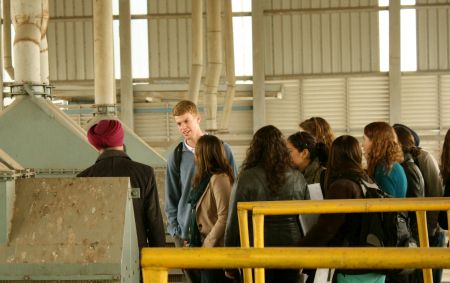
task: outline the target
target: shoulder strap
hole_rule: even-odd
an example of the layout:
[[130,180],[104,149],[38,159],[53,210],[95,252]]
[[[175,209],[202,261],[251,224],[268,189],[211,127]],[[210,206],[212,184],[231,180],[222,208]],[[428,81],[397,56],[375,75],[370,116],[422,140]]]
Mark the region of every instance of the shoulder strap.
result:
[[177,172],[180,173],[180,169],[182,157],[183,143],[184,142],[180,142],[176,147],[174,150],[174,157],[176,169]]

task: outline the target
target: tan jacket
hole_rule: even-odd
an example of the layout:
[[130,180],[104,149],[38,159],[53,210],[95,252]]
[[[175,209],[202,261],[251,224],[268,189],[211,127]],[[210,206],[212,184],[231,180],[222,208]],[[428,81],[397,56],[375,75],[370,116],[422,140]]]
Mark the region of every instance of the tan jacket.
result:
[[229,178],[226,174],[218,174],[212,176],[210,181],[205,191],[197,203],[196,215],[196,219],[198,227],[203,239],[203,247],[215,247],[224,245],[224,236],[228,211],[229,200],[231,191],[231,186]]

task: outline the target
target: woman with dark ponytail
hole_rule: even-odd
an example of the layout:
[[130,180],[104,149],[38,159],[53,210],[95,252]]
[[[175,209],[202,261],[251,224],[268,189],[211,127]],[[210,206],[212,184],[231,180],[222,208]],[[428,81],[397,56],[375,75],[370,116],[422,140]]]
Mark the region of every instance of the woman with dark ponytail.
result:
[[287,146],[289,150],[293,166],[302,172],[308,184],[320,183],[323,188],[323,184],[325,173],[325,167],[328,157],[328,153],[326,145],[321,142],[316,142],[316,139],[309,132],[298,132],[288,137]]

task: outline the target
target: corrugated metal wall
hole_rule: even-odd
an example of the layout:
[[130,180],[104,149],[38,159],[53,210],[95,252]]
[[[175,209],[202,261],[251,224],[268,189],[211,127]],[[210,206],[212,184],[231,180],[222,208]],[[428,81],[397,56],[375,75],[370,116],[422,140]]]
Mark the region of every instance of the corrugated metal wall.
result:
[[417,38],[418,66],[418,70],[422,71],[433,70],[448,70],[450,67],[450,8],[448,5],[444,6],[440,6],[439,4],[449,4],[450,0],[416,0],[417,4],[429,5],[438,4],[434,6],[420,9],[417,9]]
[[[368,11],[354,11],[348,10],[322,11],[318,9],[337,8],[373,7],[377,6],[377,0],[328,1],[306,0],[291,1],[283,0],[265,0],[265,45],[266,75],[312,74],[379,71],[378,14],[377,10]],[[288,8],[292,12],[286,12]]]
[[[47,35],[48,39],[50,80],[88,80],[94,78],[93,53],[93,32],[92,19],[87,20],[82,16],[92,16],[92,0],[63,0],[65,1],[49,0],[50,18]],[[52,21],[52,19],[62,17],[67,18],[63,20]]]

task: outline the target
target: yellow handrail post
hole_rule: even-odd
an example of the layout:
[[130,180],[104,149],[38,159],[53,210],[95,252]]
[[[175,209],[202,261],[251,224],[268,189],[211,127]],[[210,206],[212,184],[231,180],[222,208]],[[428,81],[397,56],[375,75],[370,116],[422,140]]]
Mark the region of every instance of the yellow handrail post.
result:
[[146,268],[142,270],[144,282],[149,283],[168,283],[168,269],[166,268]]
[[[263,248],[264,246],[264,215],[262,214],[253,214],[253,219],[252,217],[253,223],[254,243],[254,247],[257,248]],[[264,283],[265,281],[265,276],[264,269],[262,268],[255,268],[255,283]]]
[[[416,215],[418,228],[420,247],[424,247],[427,248],[429,247],[428,234],[427,226],[426,211],[416,211]],[[423,275],[424,283],[433,283],[432,273],[432,269],[423,269]]]
[[[248,221],[248,210],[238,208],[237,212],[238,216],[238,219],[240,235],[241,247],[244,248],[249,248],[250,246],[249,238]],[[253,281],[252,276],[252,270],[249,268],[244,268],[243,271],[244,279],[244,283],[250,283]]]

